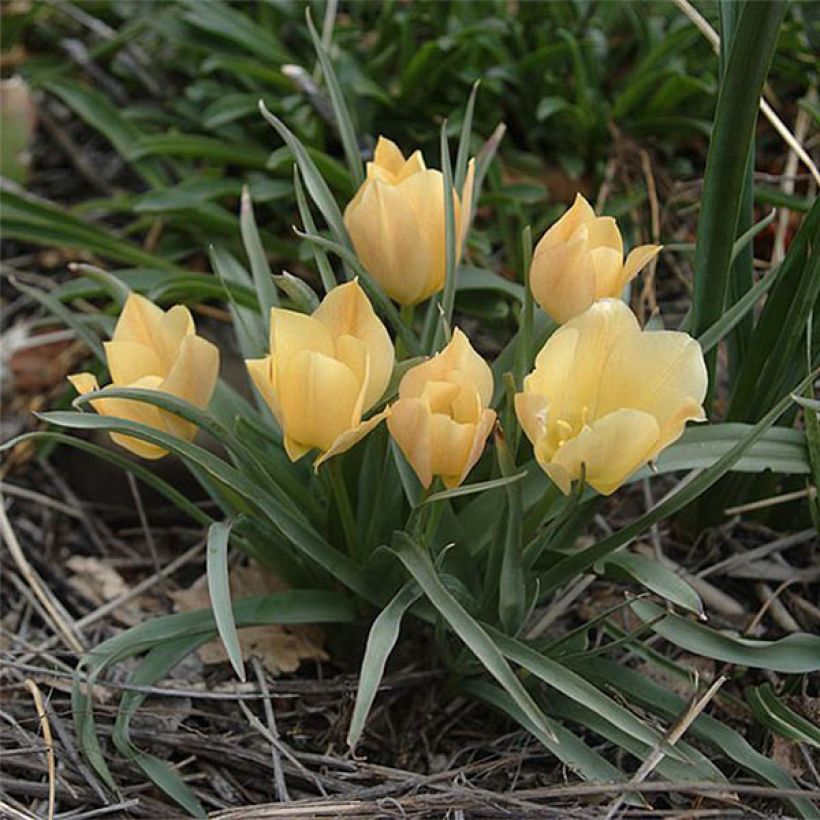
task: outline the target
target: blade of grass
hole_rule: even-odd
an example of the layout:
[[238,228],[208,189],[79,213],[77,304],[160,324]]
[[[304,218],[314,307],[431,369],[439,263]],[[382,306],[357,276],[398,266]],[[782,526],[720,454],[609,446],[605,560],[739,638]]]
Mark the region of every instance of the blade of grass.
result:
[[364,170],[353,120],[331,61],[313,23],[309,5],[305,10],[305,15],[308,28],[315,50],[320,62],[324,79],[327,86],[336,121],[348,166],[356,186],[360,186],[364,180]]
[[269,111],[262,100],[259,100],[259,110],[265,120],[274,128],[290,149],[298,165],[304,179],[308,192],[321,213],[339,245],[346,248],[350,247],[349,240],[339,208],[330,190],[304,146],[286,126],[283,122]]
[[242,189],[240,212],[240,229],[245,250],[250,264],[255,290],[266,331],[269,332],[270,316],[270,309],[280,304],[277,290],[273,282],[270,267],[259,235],[250,194],[247,184]]
[[232,610],[228,563],[228,547],[234,520],[226,522],[215,522],[208,528],[206,570],[209,594],[218,633],[231,663],[240,681],[244,683],[246,678],[241,649]]
[[428,554],[422,551],[405,533],[397,532],[394,536],[393,547],[398,557],[432,604],[460,639],[469,647],[485,668],[499,683],[531,723],[548,736],[554,737],[551,727],[540,709],[514,673],[496,644],[448,590],[438,576]]
[[422,594],[415,582],[407,582],[373,622],[367,640],[364,657],[361,664],[357,694],[347,738],[348,747],[354,750],[359,740],[383,676],[387,660],[397,641],[402,619],[407,611]]
[[[305,233],[319,235],[306,199],[300,177],[298,165],[294,165],[294,187],[298,209]],[[311,248],[325,293],[329,293],[337,284],[336,277],[324,249],[312,242]]]
[[[737,232],[748,154],[762,91],[787,5],[779,0],[761,0],[744,4],[740,13],[721,84],[707,160],[697,237],[692,315],[692,335],[699,336],[719,319],[723,312],[728,289],[731,253]],[[715,353],[707,358],[710,384],[714,384]]]

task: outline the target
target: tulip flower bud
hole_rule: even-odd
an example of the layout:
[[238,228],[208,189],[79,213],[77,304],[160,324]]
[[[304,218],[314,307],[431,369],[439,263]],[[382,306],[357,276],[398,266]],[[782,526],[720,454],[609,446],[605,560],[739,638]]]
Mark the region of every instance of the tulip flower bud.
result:
[[366,421],[361,416],[377,403],[388,385],[394,362],[394,349],[386,329],[375,313],[366,295],[356,281],[332,289],[311,316],[279,308],[271,309],[270,355],[262,359],[247,360],[246,365],[254,383],[273,413],[283,432],[285,449],[293,462],[314,448],[321,452],[313,465],[317,467],[326,460],[351,448],[385,417],[385,411]]
[[[105,343],[104,347],[113,386],[150,389],[176,396],[202,409],[208,406],[218,378],[219,352],[213,344],[197,335],[190,311],[183,304],[164,311],[142,296],[131,292],[127,299],[110,342]],[[144,402],[115,398],[102,398],[91,401],[92,405],[99,414],[139,422],[190,442],[196,436],[196,426],[174,414]],[[144,458],[157,459],[167,454],[166,450],[156,445],[119,433],[110,433],[112,440],[129,451]],[[89,372],[70,375],[68,379],[81,395],[100,389],[96,377]]]
[[633,248],[624,262],[622,238],[616,222],[612,217],[597,217],[589,204],[581,194],[577,194],[574,204],[546,232],[536,246],[530,270],[530,286],[534,297],[543,310],[558,322],[563,323],[582,313],[596,301],[606,297],[619,298],[625,286],[662,250],[660,245],[644,245]]
[[572,480],[579,479],[584,468],[586,482],[605,496],[615,491],[630,475],[682,435],[686,422],[706,420],[702,405],[707,391],[707,373],[700,344],[685,333],[671,331],[643,332],[631,310],[622,301],[605,298],[555,332],[537,355],[534,371],[524,379],[524,390],[515,397],[516,415],[533,446],[536,460],[563,493],[569,494]]
[[[427,169],[420,151],[416,151],[406,160],[397,146],[389,140],[380,136],[372,161],[367,164],[367,178],[345,210],[344,220],[357,255],[365,268],[392,299],[403,305],[417,304],[443,289],[446,271],[445,204],[441,171]],[[463,218],[459,197],[453,192],[458,257],[468,222],[469,202]],[[471,162],[464,188],[471,196],[474,166]]]
[[459,486],[480,457],[497,415],[489,407],[493,390],[492,372],[486,362],[476,353],[463,333],[457,328],[450,342],[438,355],[411,369],[404,375],[399,388],[399,399],[391,406],[387,428],[426,489],[435,475],[441,476],[447,488]]

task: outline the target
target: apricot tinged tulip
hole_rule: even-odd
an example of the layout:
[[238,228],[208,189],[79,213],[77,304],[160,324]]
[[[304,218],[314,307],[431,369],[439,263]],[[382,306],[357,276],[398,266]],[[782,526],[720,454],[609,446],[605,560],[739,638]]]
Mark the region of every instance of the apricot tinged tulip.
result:
[[394,362],[394,349],[386,329],[375,313],[366,295],[357,282],[353,281],[332,289],[311,316],[277,307],[271,310],[270,353],[266,358],[245,361],[252,379],[283,430],[285,448],[291,460],[296,461],[313,448],[321,452],[314,463],[315,468],[329,458],[350,449],[385,417],[385,411],[364,422],[361,416],[377,403],[388,385]]
[[[372,161],[367,163],[367,178],[345,210],[344,221],[357,255],[365,268],[391,298],[402,305],[415,305],[443,289],[446,270],[445,227],[445,203],[441,171],[427,169],[420,150],[405,159],[399,148],[390,140],[380,136]],[[455,227],[459,254],[463,234],[467,232],[469,203],[462,220],[462,204],[454,191]],[[474,166],[471,162],[464,188],[467,195],[471,197]]]
[[435,475],[441,476],[446,488],[460,486],[481,455],[496,418],[495,412],[488,408],[493,393],[493,378],[489,365],[475,352],[464,333],[456,329],[450,342],[440,353],[427,361],[410,369],[404,376],[399,387],[399,399],[391,406],[388,421],[388,429],[425,488],[429,487]]
[[660,245],[644,245],[634,248],[624,261],[622,238],[616,222],[612,217],[598,217],[582,194],[577,194],[574,204],[546,232],[536,246],[530,270],[530,285],[534,298],[545,312],[558,322],[563,323],[583,312],[599,299],[619,297],[624,288],[661,250]]
[[614,492],[632,473],[681,436],[687,420],[704,421],[703,403],[707,389],[707,373],[700,345],[685,333],[671,331],[643,332],[631,310],[619,300],[605,298],[562,327],[549,339],[537,356],[534,371],[524,379],[524,390],[515,397],[516,415],[533,446],[537,462],[566,495],[584,467],[586,482],[605,496]]
[[[110,342],[103,344],[113,387],[150,389],[176,396],[200,408],[208,407],[218,377],[219,352],[213,344],[196,334],[192,316],[185,306],[177,305],[165,311],[140,295],[133,293],[128,296]],[[90,401],[97,413],[141,423],[189,441],[195,437],[197,427],[174,414],[144,402],[117,398],[100,398]],[[163,448],[127,435],[111,433],[111,438],[122,447],[143,458],[158,459],[168,453]],[[90,373],[80,373],[67,377],[81,395],[100,389],[96,377]]]

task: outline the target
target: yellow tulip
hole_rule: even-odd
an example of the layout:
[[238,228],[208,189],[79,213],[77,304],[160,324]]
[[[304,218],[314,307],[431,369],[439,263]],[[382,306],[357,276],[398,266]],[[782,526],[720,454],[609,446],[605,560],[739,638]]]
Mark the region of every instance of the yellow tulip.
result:
[[[403,305],[415,305],[443,289],[446,269],[445,234],[445,204],[441,171],[427,169],[420,151],[416,151],[406,160],[398,147],[388,139],[379,137],[373,160],[367,164],[367,178],[345,210],[344,220],[357,255],[365,268],[391,298]],[[454,191],[455,231],[458,242],[457,257],[469,224],[469,202],[463,218],[460,200]],[[474,163],[470,163],[464,189],[466,196],[472,196]]]
[[[165,312],[141,295],[131,293],[126,301],[111,341],[104,344],[105,352],[113,386],[150,389],[176,396],[200,408],[208,407],[218,377],[219,352],[213,344],[196,334],[190,311],[185,306],[177,305]],[[167,411],[143,402],[114,398],[100,398],[90,402],[98,413],[141,423],[189,441],[196,435],[196,426]],[[167,454],[166,449],[121,433],[110,433],[116,443],[135,454],[148,459],[157,459]],[[81,395],[100,389],[96,377],[90,373],[80,373],[67,377]]]
[[642,332],[633,313],[621,300],[606,299],[598,302],[555,332],[538,354],[533,372],[524,379],[524,391],[515,396],[516,415],[533,446],[536,460],[563,493],[570,493],[571,481],[580,478],[583,465],[586,482],[605,496],[612,493],[636,470],[681,436],[687,421],[706,419],[702,405],[707,391],[707,373],[700,345],[685,333],[670,331]]
[[352,447],[385,417],[385,411],[363,422],[362,415],[377,403],[384,393],[391,375],[394,361],[393,346],[387,331],[356,281],[332,289],[311,316],[279,308],[271,309],[270,355],[262,359],[247,360],[246,365],[254,383],[273,413],[283,432],[285,449],[294,462],[314,447],[321,452],[314,466]]
[[482,454],[486,440],[494,425],[496,413],[488,407],[493,391],[492,373],[486,362],[477,354],[464,334],[456,329],[450,342],[438,355],[411,369],[404,375],[399,388],[399,399],[391,406],[387,428],[426,489],[435,475],[441,476],[447,488],[459,486]]
[[612,217],[597,217],[589,204],[581,194],[577,194],[574,204],[546,232],[536,246],[530,270],[530,286],[534,297],[543,310],[558,322],[563,323],[580,314],[598,300],[609,297],[618,298],[625,287],[661,250],[660,245],[644,245],[634,248],[624,261],[622,238],[616,222]]

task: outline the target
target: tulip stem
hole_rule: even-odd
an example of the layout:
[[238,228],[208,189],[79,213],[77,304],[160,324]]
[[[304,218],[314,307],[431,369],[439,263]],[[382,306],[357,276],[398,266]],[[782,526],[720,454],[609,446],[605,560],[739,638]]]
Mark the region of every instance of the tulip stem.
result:
[[525,540],[530,539],[535,533],[559,496],[560,492],[555,484],[551,482],[540,499],[536,502],[526,515],[524,525]]
[[345,484],[340,465],[334,458],[328,462],[328,474],[336,506],[342,525],[346,546],[349,554],[353,556],[356,551],[356,535],[355,520],[349,495]]
[[[415,310],[415,305],[403,305],[400,310],[401,319],[412,334]],[[411,353],[404,343],[403,339],[400,336],[396,341],[397,353],[400,359]]]

